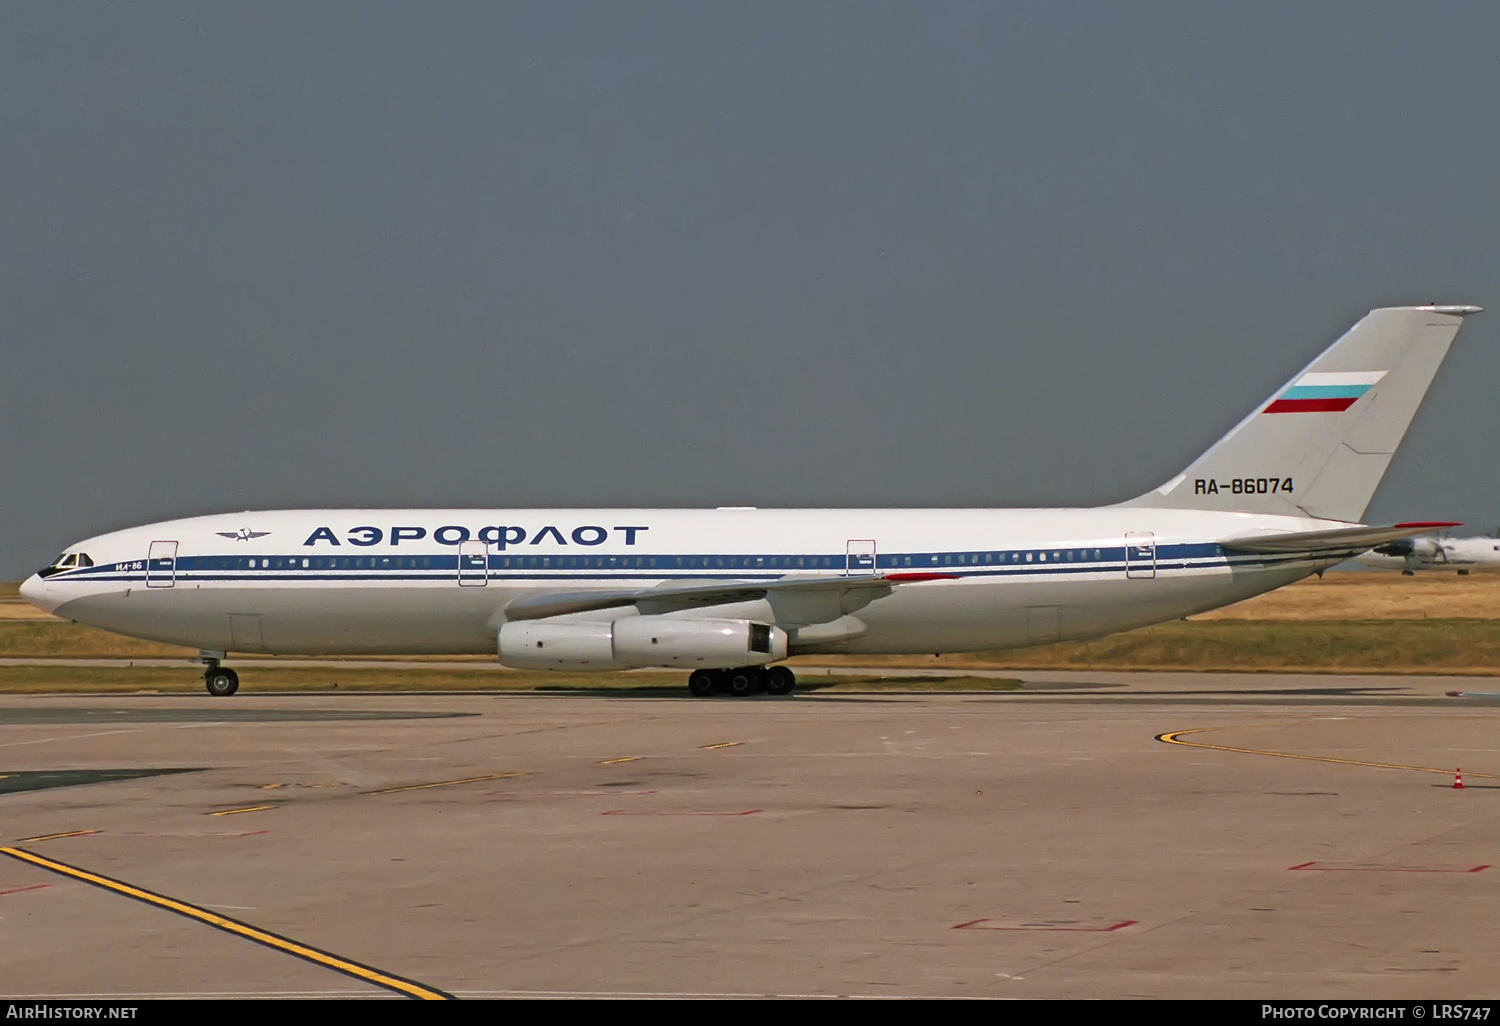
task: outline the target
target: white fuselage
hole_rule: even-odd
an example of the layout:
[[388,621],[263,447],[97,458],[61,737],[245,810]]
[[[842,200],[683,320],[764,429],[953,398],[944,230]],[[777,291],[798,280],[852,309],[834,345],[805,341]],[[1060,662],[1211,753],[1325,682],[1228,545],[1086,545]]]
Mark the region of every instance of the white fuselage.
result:
[[[1300,517],[1201,510],[1105,507],[1089,509],[989,510],[816,509],[812,510],[326,510],[240,513],[179,520],[93,537],[71,549],[92,563],[28,579],[22,594],[61,617],[132,636],[211,651],[292,654],[493,654],[508,602],[544,591],[639,588],[690,581],[766,581],[813,575],[944,575],[845,600],[840,617],[790,630],[791,652],[930,653],[1002,648],[1092,637],[1187,616],[1281,587],[1337,561],[1299,556],[1225,553],[1218,539],[1349,525]],[[759,600],[671,614],[776,622],[770,602]],[[570,620],[611,620],[636,613],[616,609],[573,615]]]

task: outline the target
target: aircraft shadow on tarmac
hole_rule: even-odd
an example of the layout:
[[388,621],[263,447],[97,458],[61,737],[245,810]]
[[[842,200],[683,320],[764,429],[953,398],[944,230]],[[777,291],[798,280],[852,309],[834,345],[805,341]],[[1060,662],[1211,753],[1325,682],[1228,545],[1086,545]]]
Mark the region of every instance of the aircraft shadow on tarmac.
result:
[[101,769],[50,770],[42,771],[16,771],[0,775],[0,794],[9,794],[115,781],[134,780],[156,776],[202,771],[196,767],[178,767],[174,768]]

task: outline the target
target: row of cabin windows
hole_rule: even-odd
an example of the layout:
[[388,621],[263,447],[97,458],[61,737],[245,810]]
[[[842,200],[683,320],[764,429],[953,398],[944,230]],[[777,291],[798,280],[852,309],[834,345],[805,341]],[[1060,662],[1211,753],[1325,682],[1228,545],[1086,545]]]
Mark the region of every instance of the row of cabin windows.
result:
[[[942,565],[964,565],[1045,562],[1061,562],[1089,561],[1091,551],[1087,549],[1046,551],[966,553],[946,554],[941,557]],[[1103,549],[1092,549],[1092,559],[1096,561],[1103,559]],[[938,564],[939,558],[936,554],[930,557],[933,564]],[[911,565],[911,557],[905,557],[906,565]]]
[[328,570],[369,569],[429,569],[434,565],[431,557],[207,557],[195,561],[198,569],[228,570],[245,569],[305,569]]
[[[494,556],[492,565],[499,569],[539,568],[544,569],[628,568],[633,569],[844,569],[846,565],[869,565],[858,554],[847,557],[817,556]],[[198,561],[198,568],[218,570],[253,569],[289,570],[294,569],[333,570],[385,569],[406,570],[433,569],[434,557],[423,556],[361,557],[347,556],[316,557],[208,557]],[[1065,550],[931,554],[930,565],[991,565],[1042,562],[1071,562],[1103,559],[1103,549],[1069,549]],[[878,566],[892,567],[921,565],[922,556],[879,556]],[[465,558],[465,567],[478,569],[483,565],[478,556]],[[438,556],[437,569],[449,569],[454,564]]]

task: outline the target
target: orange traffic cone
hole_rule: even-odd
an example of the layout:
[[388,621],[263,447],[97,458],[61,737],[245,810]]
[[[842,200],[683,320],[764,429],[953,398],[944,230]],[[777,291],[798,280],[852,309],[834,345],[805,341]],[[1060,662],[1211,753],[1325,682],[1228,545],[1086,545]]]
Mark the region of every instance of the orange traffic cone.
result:
[[1461,768],[1456,770],[1455,775],[1455,780],[1453,785],[1453,789],[1464,789],[1464,785],[1462,781]]

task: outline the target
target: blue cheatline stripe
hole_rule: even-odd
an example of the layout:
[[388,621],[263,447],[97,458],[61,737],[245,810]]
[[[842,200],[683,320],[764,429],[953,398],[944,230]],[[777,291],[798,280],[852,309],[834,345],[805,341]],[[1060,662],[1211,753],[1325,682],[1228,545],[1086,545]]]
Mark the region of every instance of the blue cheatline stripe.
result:
[[[939,572],[967,578],[1011,578],[1112,573],[1153,565],[1157,572],[1236,567],[1264,567],[1306,560],[1306,555],[1227,554],[1213,542],[1157,545],[1153,559],[1148,551],[1135,552],[1127,564],[1125,547],[1071,548],[880,555],[874,567],[854,565],[855,572]],[[789,574],[816,572],[832,576],[845,573],[844,556],[730,555],[573,556],[490,555],[487,569],[465,562],[464,572],[496,581],[700,580],[706,582],[727,579],[769,583]],[[151,579],[175,576],[175,580],[277,582],[454,581],[460,566],[456,553],[414,556],[185,556],[173,561],[151,561]],[[125,564],[106,564],[56,575],[49,580],[60,583],[67,580],[135,582],[146,580],[146,559]]]
[[1374,386],[1367,384],[1337,384],[1335,385],[1295,385],[1287,389],[1279,398],[1284,399],[1314,399],[1359,398]]

